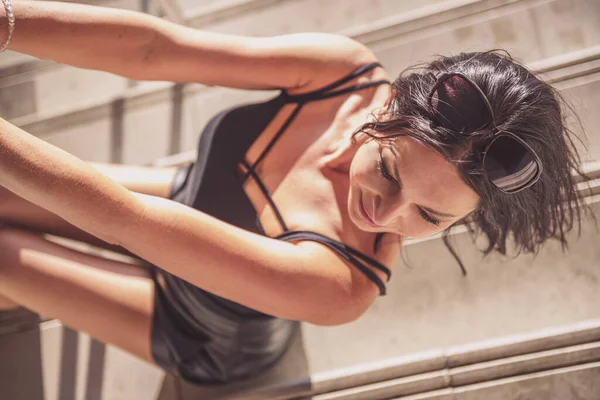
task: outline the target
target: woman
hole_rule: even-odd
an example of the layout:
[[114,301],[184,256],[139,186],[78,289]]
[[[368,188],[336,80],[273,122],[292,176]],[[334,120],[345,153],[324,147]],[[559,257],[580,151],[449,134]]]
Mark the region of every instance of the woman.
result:
[[382,294],[404,237],[423,237],[445,231],[457,223],[470,222],[489,239],[489,251],[505,252],[509,234],[519,250],[534,252],[550,237],[565,241],[565,235],[580,217],[571,171],[579,165],[554,91],[511,58],[498,52],[474,53],[439,59],[412,72],[401,74],[392,84],[370,50],[348,38],[324,34],[300,34],[269,38],[250,38],[197,31],[139,13],[73,4],[21,1],[14,4],[16,26],[9,49],[76,66],[107,71],[137,80],[166,80],[253,89],[281,89],[281,94],[268,102],[233,108],[214,117],[202,133],[196,162],[179,168],[136,168],[138,179],[126,180],[133,167],[86,163],[2,121],[0,125],[0,184],[4,187],[1,220],[30,230],[51,233],[135,255],[148,264],[148,269],[78,253],[13,226],[0,232],[0,295],[5,296],[5,308],[20,304],[126,350],[192,382],[205,384],[245,378],[269,368],[282,356],[299,320],[322,325],[344,324],[358,318]]

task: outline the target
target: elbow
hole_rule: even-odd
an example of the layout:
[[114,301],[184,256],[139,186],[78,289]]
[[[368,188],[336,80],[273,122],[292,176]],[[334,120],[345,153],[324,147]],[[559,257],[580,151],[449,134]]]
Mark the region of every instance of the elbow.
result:
[[329,327],[334,326],[338,326],[346,324],[352,322],[359,317],[353,318],[343,318],[338,315],[334,316],[316,316],[304,322],[306,322],[318,326],[327,326]]
[[354,321],[358,319],[368,310],[374,299],[369,296],[357,296],[348,294],[346,295],[341,295],[336,299],[327,298],[307,311],[305,322],[315,325],[322,326],[334,326],[343,325]]
[[343,325],[354,321],[360,318],[370,307],[379,295],[379,288],[367,279],[360,277],[357,279],[337,279],[330,281],[328,285],[317,290],[312,286],[308,292],[304,302],[304,316],[303,320],[308,323],[321,326],[334,326]]
[[358,313],[352,310],[343,309],[337,308],[333,309],[330,307],[321,307],[327,310],[321,310],[318,312],[312,313],[306,320],[307,323],[320,326],[337,326],[346,324],[357,320],[365,311]]

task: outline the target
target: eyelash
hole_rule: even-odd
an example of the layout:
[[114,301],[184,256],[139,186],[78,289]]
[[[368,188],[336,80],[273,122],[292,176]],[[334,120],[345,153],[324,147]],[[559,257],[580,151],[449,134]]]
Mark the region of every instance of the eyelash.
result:
[[380,158],[379,163],[379,169],[381,173],[382,176],[386,179],[393,182],[397,182],[397,181],[391,174],[385,165],[383,158]]
[[[391,174],[385,165],[383,158],[380,158],[379,163],[379,169],[383,177],[388,180],[394,182],[398,182]],[[430,215],[420,208],[418,208],[418,211],[422,219],[423,219],[427,222],[439,227],[440,221],[433,218]]]
[[418,208],[418,211],[421,217],[422,218],[427,222],[432,224],[439,227],[440,221],[433,218],[423,210],[420,208]]

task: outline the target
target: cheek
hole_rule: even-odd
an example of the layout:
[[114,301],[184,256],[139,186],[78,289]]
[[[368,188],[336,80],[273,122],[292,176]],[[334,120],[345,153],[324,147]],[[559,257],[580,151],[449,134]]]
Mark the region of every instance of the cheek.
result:
[[418,238],[425,238],[443,231],[445,228],[443,227],[435,226],[428,223],[424,221],[424,222],[419,224],[419,228],[416,229],[414,233],[412,233],[411,237]]
[[369,175],[365,171],[361,171],[357,170],[354,174],[351,175],[351,186],[356,190],[365,190],[372,191],[371,184],[373,178],[369,179]]
[[399,233],[408,238],[416,238],[414,239],[425,238],[440,233],[449,227],[453,223],[445,223],[442,221],[439,226],[434,225],[422,219],[418,212],[411,210],[400,217],[395,227]]
[[430,236],[444,229],[430,224],[425,221],[417,214],[411,212],[409,215],[406,215],[399,219],[397,228],[400,233],[405,237],[410,238],[424,238]]

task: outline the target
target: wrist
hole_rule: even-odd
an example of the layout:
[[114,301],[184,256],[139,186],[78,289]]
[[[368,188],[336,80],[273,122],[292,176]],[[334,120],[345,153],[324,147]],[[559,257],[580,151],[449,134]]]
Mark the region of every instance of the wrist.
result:
[[0,15],[1,19],[4,23],[0,24],[0,29],[2,29],[3,34],[0,34],[0,52],[5,51],[8,47],[9,43],[12,38],[15,26],[15,19],[13,10],[12,5],[10,0],[0,0],[2,4]]

